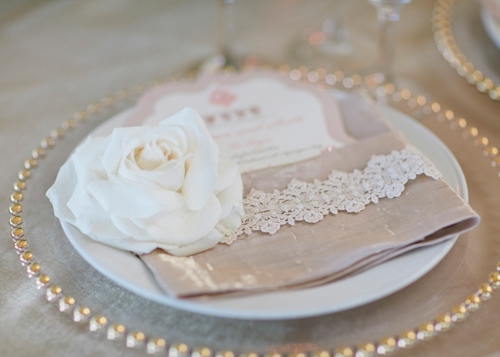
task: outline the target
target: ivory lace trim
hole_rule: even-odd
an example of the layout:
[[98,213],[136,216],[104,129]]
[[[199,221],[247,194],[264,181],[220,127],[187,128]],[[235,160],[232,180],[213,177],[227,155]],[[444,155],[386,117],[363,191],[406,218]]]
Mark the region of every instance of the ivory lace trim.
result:
[[381,198],[387,197],[391,199],[400,196],[409,180],[415,179],[417,175],[424,174],[437,180],[442,176],[432,163],[413,146],[407,145],[403,150],[393,151],[388,155],[373,155],[366,166],[362,171],[356,170],[350,173],[334,170],[330,174],[327,180],[323,181],[316,180],[311,183],[293,179],[283,191],[274,190],[271,194],[252,189],[243,202],[245,216],[236,233],[223,239],[221,243],[231,244],[242,234],[251,234],[253,230],[271,234],[276,233],[283,225],[288,224],[292,226],[298,221],[304,221],[310,223],[316,223],[323,219],[325,215],[336,214],[340,211],[351,213],[361,212],[370,202],[377,204]]

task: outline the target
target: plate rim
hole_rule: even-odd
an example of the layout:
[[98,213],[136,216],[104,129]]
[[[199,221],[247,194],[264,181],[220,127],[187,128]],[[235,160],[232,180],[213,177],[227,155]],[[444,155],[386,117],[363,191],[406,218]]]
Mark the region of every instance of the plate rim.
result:
[[492,13],[488,10],[487,6],[483,4],[480,4],[480,13],[481,21],[486,32],[491,41],[495,44],[498,49],[500,49],[500,24],[495,18]]

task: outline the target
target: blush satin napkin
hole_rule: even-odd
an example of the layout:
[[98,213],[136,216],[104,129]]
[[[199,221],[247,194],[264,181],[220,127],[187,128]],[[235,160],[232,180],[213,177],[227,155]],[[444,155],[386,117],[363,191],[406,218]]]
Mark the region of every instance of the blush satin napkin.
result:
[[[415,248],[437,243],[473,228],[479,222],[479,218],[466,202],[443,181],[426,174],[413,177],[406,183],[400,196],[392,199],[386,197],[368,204],[357,213],[340,210],[335,214],[326,214],[314,224],[301,221],[281,225],[274,235],[255,230],[248,235],[243,234],[230,245],[219,244],[210,250],[187,257],[172,256],[159,249],[140,257],[152,272],[160,286],[167,294],[179,297],[220,296],[307,287],[323,284],[362,271]],[[407,141],[379,115],[375,107],[359,94],[350,94],[341,98],[340,105],[345,128],[352,137],[357,138],[355,142],[325,153],[315,158],[295,163],[248,172],[242,175],[245,198],[252,189],[270,193],[287,189],[287,185],[294,180],[312,183],[327,180],[332,171],[347,173],[364,170],[374,155],[387,155],[407,148]]]

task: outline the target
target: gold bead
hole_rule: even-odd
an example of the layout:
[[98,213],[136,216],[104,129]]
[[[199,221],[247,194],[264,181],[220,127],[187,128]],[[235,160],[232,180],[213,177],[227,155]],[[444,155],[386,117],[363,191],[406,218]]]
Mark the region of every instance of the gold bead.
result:
[[469,313],[468,309],[466,308],[465,304],[461,304],[454,307],[453,306],[452,313],[452,321],[455,322],[460,322],[466,319]]
[[342,82],[345,77],[345,76],[344,72],[343,72],[339,70],[338,70],[333,73],[333,74],[335,77],[337,81],[338,82]]
[[428,322],[423,324],[417,329],[417,333],[416,335],[418,340],[426,340],[430,339],[436,335],[435,327],[435,323],[433,322]]
[[88,104],[86,111],[91,115],[97,113],[100,109],[100,103],[94,103],[89,105]]
[[[240,354],[239,357],[260,357],[257,353],[253,352],[247,352]],[[326,356],[324,357],[330,357],[330,355]]]
[[88,118],[88,114],[87,112],[82,110],[82,111],[77,112],[73,115],[73,119],[77,122],[85,121],[84,120]]
[[[191,356],[192,357],[211,357],[212,355],[211,349],[204,347],[200,348],[197,348],[192,351]],[[241,355],[239,356],[241,357]]]
[[61,128],[55,128],[57,129],[53,129],[50,134],[51,138],[55,140],[59,138],[64,136],[64,130]]
[[21,228],[17,227],[17,228],[12,229],[11,233],[11,237],[16,240],[17,240],[23,237],[24,235],[24,230]]
[[436,102],[434,102],[431,104],[431,108],[433,112],[437,114],[438,113],[440,112],[441,108],[440,104]]
[[107,97],[102,98],[100,102],[102,107],[107,107],[113,104],[113,98],[111,96],[107,96]]
[[349,89],[353,87],[354,85],[354,80],[353,82],[352,78],[348,77],[342,80],[342,84],[344,87],[345,88]]
[[476,296],[480,298],[480,300],[487,300],[491,298],[491,294],[493,293],[493,289],[491,285],[486,283],[484,283],[479,286],[478,290],[475,294]]
[[485,156],[489,156],[493,157],[497,155],[498,153],[498,149],[496,147],[490,146],[488,147],[486,147],[484,151]]
[[483,80],[484,77],[483,76],[482,72],[478,70],[477,70],[473,72],[474,79],[476,82],[479,81]]
[[467,121],[463,118],[459,118],[461,119],[458,119],[457,123],[460,128],[465,129],[467,126]]
[[27,273],[29,278],[34,277],[32,276],[37,276],[40,272],[41,267],[40,264],[36,263],[31,263],[27,268]]
[[18,192],[25,190],[27,185],[26,186],[26,182],[22,180],[18,180],[14,185],[14,190]]
[[31,261],[33,258],[33,253],[29,252],[31,251],[26,251],[20,255],[20,260],[24,263],[31,263]]
[[62,288],[56,285],[51,285],[46,291],[46,297],[47,301],[52,301],[59,297],[59,296],[62,292]]
[[18,178],[21,180],[27,180],[31,175],[31,171],[26,169],[25,170],[21,170],[18,174]]
[[168,351],[168,357],[188,357],[189,355],[189,348],[186,344],[180,343],[176,343],[172,345],[171,345]]
[[[166,341],[162,338],[151,338],[153,339],[149,339],[146,346],[146,350],[148,354],[156,354],[165,351],[166,347]],[[206,356],[202,356],[205,357],[209,357],[210,355]]]
[[36,278],[35,282],[37,286],[38,289],[40,289],[46,286],[47,286],[50,281],[50,277],[49,276],[45,274],[42,274]]
[[9,221],[11,227],[18,227],[23,223],[22,218],[21,216],[12,216]]
[[38,164],[38,160],[32,158],[30,159],[25,160],[24,165],[25,169],[31,169],[35,168]]
[[138,95],[144,92],[144,86],[140,85],[135,85],[132,89],[133,94]]
[[418,341],[416,334],[412,329],[401,334],[398,338],[398,339],[397,343],[399,348],[408,348],[414,346]]
[[15,242],[15,248],[17,251],[24,252],[26,249],[28,245],[27,241],[23,239],[22,239]]
[[294,69],[290,71],[289,76],[292,80],[296,81],[300,79],[301,78],[301,74],[299,70],[295,69]]
[[298,352],[296,353],[291,353],[286,356],[288,357],[308,357],[308,354],[303,352]]
[[12,215],[17,215],[22,212],[22,207],[21,205],[16,203],[17,204],[14,204],[9,207],[9,211],[11,214]]
[[492,272],[489,276],[489,281],[491,285],[493,288],[494,289],[498,288],[500,285],[500,272],[496,271],[497,272]]
[[437,316],[436,321],[435,327],[436,331],[446,331],[452,327],[453,323],[452,317],[451,313],[444,313]]
[[77,306],[73,311],[73,321],[76,322],[83,322],[87,320],[90,316],[91,315],[91,311],[88,307],[82,306]]
[[427,101],[428,100],[424,97],[426,96],[419,95],[418,97],[417,95],[416,101],[417,99],[417,104],[422,107],[426,105]]
[[126,340],[126,347],[131,348],[135,348],[141,346],[144,342],[146,337],[145,337],[144,333],[143,333],[139,331],[132,331],[127,335]]
[[72,119],[67,119],[69,120],[66,120],[61,123],[61,128],[62,126],[63,130],[67,130],[75,128],[77,125],[77,124],[76,120]]
[[93,332],[94,332],[101,329],[105,327],[108,321],[107,322],[107,318],[101,315],[97,315],[97,316],[92,317],[89,322],[89,330]]
[[333,357],[352,357],[354,356],[354,352],[351,348],[347,347],[341,347],[336,349],[335,349],[333,353]]
[[473,294],[467,297],[465,302],[465,306],[469,312],[470,311],[473,312],[478,310],[480,306],[481,302],[481,299],[477,296]]
[[450,110],[446,110],[445,113],[445,118],[450,121],[454,119],[455,117],[454,112]]
[[119,324],[115,323],[115,324],[110,325],[107,330],[107,339],[110,340],[115,340],[121,338],[126,331],[126,329],[124,325]]
[[334,75],[332,74],[327,74],[325,77],[325,82],[329,85],[334,85],[336,83],[336,79]]
[[37,148],[32,151],[32,156],[34,159],[38,159],[44,157],[46,153],[45,149],[41,148]]
[[120,101],[121,101],[127,98],[128,94],[127,91],[123,90],[121,90],[117,92],[114,97],[115,97],[115,100]]
[[479,134],[478,129],[474,127],[470,127],[466,130],[466,134],[471,137],[475,137],[474,138],[478,136]]
[[489,139],[487,137],[481,136],[477,138],[476,141],[480,146],[485,147],[489,144]]
[[19,202],[23,201],[24,196],[22,192],[14,192],[10,197],[10,198],[13,203],[21,203]]
[[278,72],[282,75],[287,75],[290,70],[290,67],[286,64],[281,64],[278,68]]
[[216,352],[215,357],[235,357],[233,352],[228,350],[224,350]]
[[375,354],[376,350],[376,348],[374,344],[372,343],[365,343],[357,347],[357,348],[355,356],[358,357],[371,357]]
[[52,137],[48,137],[46,138],[41,140],[40,144],[41,148],[46,149],[53,147],[55,143],[55,141]]
[[493,159],[491,164],[493,168],[494,167],[500,167],[500,157],[497,157]]
[[377,354],[382,355],[389,354],[395,352],[398,348],[397,341],[395,338],[391,337],[381,339],[378,343],[377,350]]
[[60,294],[62,292],[62,288],[60,288],[60,287],[56,285],[52,285],[48,290],[53,294]]
[[76,302],[74,298],[70,296],[63,296],[59,301],[59,311],[63,312],[68,311],[74,306]]

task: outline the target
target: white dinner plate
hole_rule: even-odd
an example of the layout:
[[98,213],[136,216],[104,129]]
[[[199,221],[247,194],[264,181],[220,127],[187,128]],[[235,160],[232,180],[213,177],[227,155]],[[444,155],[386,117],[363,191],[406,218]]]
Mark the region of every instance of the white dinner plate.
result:
[[481,5],[480,12],[482,22],[486,32],[490,38],[494,43],[499,50],[500,48],[500,22],[493,15],[486,5]]
[[[417,249],[354,276],[321,286],[299,290],[292,290],[263,293],[241,297],[234,297],[199,300],[179,299],[165,295],[159,288],[150,272],[135,255],[94,241],[84,235],[76,228],[62,221],[62,226],[70,241],[83,258],[101,273],[121,286],[145,298],[177,308],[203,314],[232,318],[266,320],[300,318],[342,311],[369,303],[391,294],[414,282],[433,268],[451,249],[457,237],[432,246]],[[380,109],[395,127],[405,134],[409,141],[431,159],[443,175],[444,180],[467,201],[468,197],[465,179],[460,167],[450,150],[430,131],[407,116],[389,107],[384,107]],[[128,111],[109,120],[97,130],[101,132],[120,125],[127,117]]]

